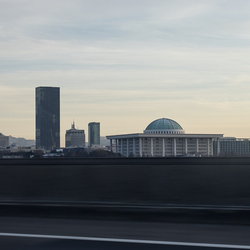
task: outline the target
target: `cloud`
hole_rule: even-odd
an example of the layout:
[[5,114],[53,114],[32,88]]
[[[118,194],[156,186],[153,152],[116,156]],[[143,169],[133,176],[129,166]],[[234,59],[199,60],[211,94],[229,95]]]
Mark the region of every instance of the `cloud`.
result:
[[[133,128],[125,122],[131,119],[138,121],[136,130],[145,126],[145,120],[166,116],[186,123],[188,128],[202,126],[203,118],[208,130],[209,119],[211,128],[217,129],[210,121],[215,118],[221,126],[227,126],[231,113],[244,120],[250,92],[249,57],[250,59],[249,41],[250,35],[248,31],[250,24],[249,10],[250,2],[246,0],[235,1],[213,0],[202,1],[198,0],[158,0],[153,3],[149,0],[130,0],[126,1],[108,0],[59,0],[47,1],[15,0],[11,1],[0,0],[0,115],[4,130],[13,129],[17,123],[21,124],[29,138],[34,137],[34,123],[24,126],[34,119],[34,89],[38,86],[57,86],[61,88],[62,134],[74,117],[86,125],[90,119],[102,120],[103,133],[110,133],[113,124],[122,131],[132,132]],[[12,126],[7,126],[7,120],[12,122]],[[22,116],[24,121],[20,123]],[[238,132],[236,126],[234,131]]]

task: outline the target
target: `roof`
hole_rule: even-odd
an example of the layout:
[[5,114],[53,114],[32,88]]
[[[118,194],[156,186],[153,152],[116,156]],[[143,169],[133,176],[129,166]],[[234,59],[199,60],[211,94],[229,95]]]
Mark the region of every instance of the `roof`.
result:
[[183,130],[183,128],[175,121],[171,119],[165,118],[161,118],[156,120],[155,120],[149,124],[145,130],[147,131],[148,130]]
[[180,139],[182,138],[199,139],[197,138],[211,139],[222,138],[223,136],[223,134],[151,134],[139,133],[135,133],[133,134],[127,134],[113,135],[109,135],[105,137],[108,139],[123,139],[142,138],[176,138]]

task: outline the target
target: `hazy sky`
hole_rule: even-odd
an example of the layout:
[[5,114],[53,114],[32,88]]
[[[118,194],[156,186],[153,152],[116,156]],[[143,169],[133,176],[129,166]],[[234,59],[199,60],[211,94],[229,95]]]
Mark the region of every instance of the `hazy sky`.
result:
[[65,132],[74,120],[77,128],[87,130],[87,123],[95,121],[101,122],[101,135],[142,132],[151,121],[163,117],[174,119],[185,129],[186,133],[222,133],[226,136],[250,137],[250,0],[100,0],[0,0],[0,130],[3,134],[30,139],[35,139],[35,86],[55,86],[61,88],[61,143],[63,147]]

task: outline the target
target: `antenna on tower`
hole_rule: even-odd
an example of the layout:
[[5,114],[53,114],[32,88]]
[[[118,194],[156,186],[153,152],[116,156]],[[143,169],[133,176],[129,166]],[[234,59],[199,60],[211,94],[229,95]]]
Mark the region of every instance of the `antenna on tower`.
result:
[[75,123],[73,119],[72,128],[73,129],[75,129]]

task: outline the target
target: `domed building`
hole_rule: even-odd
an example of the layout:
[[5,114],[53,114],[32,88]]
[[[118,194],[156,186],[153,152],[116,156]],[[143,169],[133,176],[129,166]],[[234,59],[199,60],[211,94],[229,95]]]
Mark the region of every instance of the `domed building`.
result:
[[[223,134],[186,134],[181,125],[175,121],[171,119],[165,118],[161,118],[151,122],[142,133],[128,134],[106,136],[110,141],[110,149],[124,156],[128,157],[132,156],[137,157],[155,157],[188,156],[213,156],[213,141],[216,140],[219,146],[219,138],[223,138]],[[221,147],[217,147],[218,149]]]
[[184,134],[184,131],[180,125],[175,121],[170,119],[164,118],[160,118],[150,123],[144,131],[144,133],[159,134]]

